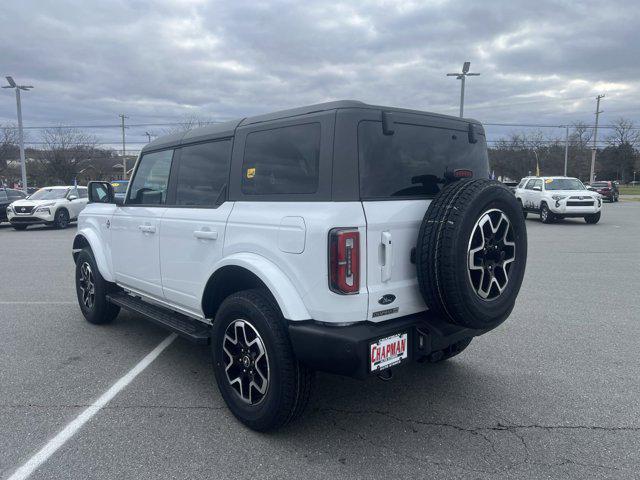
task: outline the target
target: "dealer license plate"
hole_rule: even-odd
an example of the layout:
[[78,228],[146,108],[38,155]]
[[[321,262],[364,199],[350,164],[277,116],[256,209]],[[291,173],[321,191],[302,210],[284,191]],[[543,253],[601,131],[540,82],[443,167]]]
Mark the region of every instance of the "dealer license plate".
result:
[[404,359],[408,358],[408,337],[407,333],[403,333],[390,336],[379,340],[370,345],[370,371],[372,372],[385,369],[398,364]]

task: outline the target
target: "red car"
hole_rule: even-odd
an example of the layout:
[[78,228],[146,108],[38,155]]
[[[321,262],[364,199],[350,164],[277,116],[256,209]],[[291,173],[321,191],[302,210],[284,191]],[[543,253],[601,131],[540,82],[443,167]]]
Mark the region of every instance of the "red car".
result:
[[595,191],[611,202],[617,202],[619,199],[619,191],[618,187],[616,183],[612,181],[597,181],[590,184],[590,189]]

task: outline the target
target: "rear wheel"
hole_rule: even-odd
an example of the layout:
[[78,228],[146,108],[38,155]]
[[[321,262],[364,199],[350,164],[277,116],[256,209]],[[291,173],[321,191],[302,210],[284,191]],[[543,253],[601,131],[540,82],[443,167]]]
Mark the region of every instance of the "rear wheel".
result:
[[108,302],[106,297],[109,292],[116,288],[114,285],[104,279],[99,272],[92,253],[90,249],[85,248],[78,255],[76,261],[76,287],[78,302],[81,310],[86,320],[91,323],[96,324],[104,324],[109,323],[114,320],[120,311],[120,307]]
[[598,213],[587,215],[584,218],[586,223],[589,224],[594,224],[598,223],[601,217],[601,212],[598,212]]
[[315,374],[299,363],[294,356],[282,316],[273,299],[263,289],[240,291],[226,298],[216,314],[211,344],[216,380],[221,394],[232,413],[243,423],[254,430],[263,431],[276,429],[285,425],[300,415],[308,402]]
[[473,338],[469,337],[464,339],[450,345],[444,349],[439,351],[433,352],[426,358],[429,363],[438,363],[446,360],[456,356],[464,351],[470,344]]

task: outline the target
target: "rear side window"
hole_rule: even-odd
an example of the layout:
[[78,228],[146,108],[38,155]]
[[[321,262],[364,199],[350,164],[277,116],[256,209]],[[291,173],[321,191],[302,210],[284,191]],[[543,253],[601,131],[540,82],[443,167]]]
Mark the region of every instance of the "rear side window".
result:
[[249,195],[292,194],[308,194],[315,193],[318,187],[320,144],[321,129],[319,123],[310,123],[254,132],[247,135],[242,171],[242,193]]
[[134,177],[126,204],[152,205],[165,203],[169,176],[173,154],[173,150],[164,150],[162,151],[144,154],[141,158]]
[[476,135],[477,143],[469,143],[467,132],[398,122],[394,124],[395,134],[384,136],[381,121],[361,121],[358,127],[359,164],[360,174],[360,194],[363,199],[407,198],[416,197],[431,197],[438,193],[442,187],[442,180],[446,170],[465,169],[472,170],[474,178],[488,178],[488,159],[484,135]]
[[178,168],[177,178],[176,205],[205,206],[213,206],[228,180],[231,146],[231,140],[214,142],[199,144],[182,148]]

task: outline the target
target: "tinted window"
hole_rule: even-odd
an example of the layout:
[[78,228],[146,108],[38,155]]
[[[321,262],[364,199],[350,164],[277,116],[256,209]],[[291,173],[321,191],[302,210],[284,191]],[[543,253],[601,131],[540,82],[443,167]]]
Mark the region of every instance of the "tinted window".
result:
[[472,169],[474,178],[488,178],[488,161],[485,138],[481,135],[477,135],[477,142],[473,144],[468,142],[468,133],[464,131],[450,130],[396,122],[393,135],[383,135],[381,122],[373,121],[361,121],[358,128],[359,161],[360,171],[360,192],[362,198],[415,197],[433,196],[441,189],[445,170]]
[[268,194],[303,194],[316,192],[318,187],[318,176],[320,145],[320,124],[314,123],[280,128],[250,133],[247,137],[242,172],[242,193],[253,195]]
[[525,188],[528,190],[532,190],[534,185],[536,181],[535,179],[530,179],[532,180],[529,180]]
[[168,181],[173,154],[173,150],[166,150],[158,152],[150,153],[143,155],[138,166],[128,195],[127,204],[142,204],[146,205],[157,204],[163,204],[166,199]]
[[228,174],[231,150],[231,140],[214,142],[188,146],[181,149],[177,178],[176,205],[210,206],[214,205],[228,178]]

